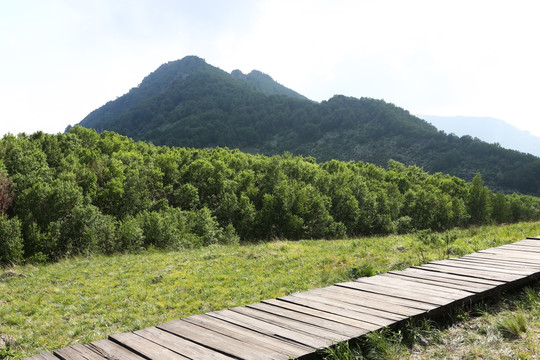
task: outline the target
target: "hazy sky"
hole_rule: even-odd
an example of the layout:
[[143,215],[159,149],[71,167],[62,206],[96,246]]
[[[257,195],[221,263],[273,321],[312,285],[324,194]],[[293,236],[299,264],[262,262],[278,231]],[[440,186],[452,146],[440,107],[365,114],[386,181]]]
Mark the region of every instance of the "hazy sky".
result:
[[125,93],[163,63],[190,55],[201,56],[209,63],[229,72],[237,68],[245,72],[257,69],[270,75],[277,81],[317,101],[325,100],[336,94],[383,99],[417,114],[483,116],[499,118],[540,136],[540,50],[538,37],[540,33],[540,4],[535,1],[459,0],[448,1],[428,0],[283,0],[0,0],[0,134],[41,131],[54,133],[63,131],[67,125],[79,122],[92,110]]

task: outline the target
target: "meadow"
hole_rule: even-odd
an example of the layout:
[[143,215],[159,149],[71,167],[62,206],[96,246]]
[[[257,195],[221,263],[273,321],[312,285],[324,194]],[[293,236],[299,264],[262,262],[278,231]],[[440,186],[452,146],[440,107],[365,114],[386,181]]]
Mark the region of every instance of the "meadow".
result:
[[30,264],[13,266],[0,271],[0,334],[10,335],[11,345],[0,352],[0,359],[17,359],[76,343],[85,343],[104,338],[113,333],[131,331],[187,316],[256,302],[356,278],[408,267],[448,256],[456,256],[520,240],[528,236],[540,235],[540,221],[508,225],[471,227],[467,229],[455,229],[426,238],[425,234],[392,235],[338,240],[310,240],[290,241],[278,240],[255,244],[212,245],[207,247],[174,251],[150,249],[137,253],[70,257],[51,264]]

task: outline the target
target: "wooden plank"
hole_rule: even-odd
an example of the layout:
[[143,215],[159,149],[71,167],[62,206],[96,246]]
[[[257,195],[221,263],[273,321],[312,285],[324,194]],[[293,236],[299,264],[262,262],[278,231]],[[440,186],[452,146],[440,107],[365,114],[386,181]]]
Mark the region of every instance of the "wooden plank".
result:
[[[63,360],[103,360],[106,359],[96,353],[89,350],[85,348],[81,345],[74,345],[65,348],[54,351],[54,355],[58,357]],[[83,349],[80,348],[83,347]]]
[[185,360],[189,358],[176,353],[164,347],[144,338],[133,333],[120,333],[118,334],[110,335],[109,339],[116,342],[121,345],[144,357],[152,359],[175,360]]
[[99,354],[108,359],[136,360],[143,360],[144,358],[116,343],[106,339],[102,340],[96,341],[86,345],[88,347]]
[[353,327],[337,322],[331,320],[313,316],[287,309],[263,303],[258,303],[249,305],[246,307],[255,309],[279,316],[313,325],[325,329],[329,330],[332,332],[345,335],[350,338],[354,338],[362,335],[363,332]]
[[537,260],[528,260],[521,257],[509,256],[507,254],[495,253],[486,252],[482,251],[483,252],[479,252],[465,256],[469,257],[482,258],[489,259],[497,261],[505,261],[524,265],[525,266],[531,266],[538,269],[539,264]]
[[521,251],[525,252],[530,253],[540,254],[540,247],[536,246],[531,246],[524,244],[510,244],[499,247],[501,249],[507,249],[517,251]]
[[153,327],[151,328],[144,329],[134,332],[138,335],[184,356],[193,359],[218,360],[231,360],[235,358],[227,356],[208,348],[175,335],[160,329]]
[[536,254],[528,253],[530,252],[521,251],[517,251],[508,249],[496,248],[491,248],[493,249],[488,249],[480,251],[478,252],[483,253],[490,253],[500,255],[506,257],[521,259],[524,261],[534,261],[534,263],[538,263],[539,258]]
[[[416,301],[422,303],[428,304],[433,306],[434,308],[447,305],[453,301],[449,299],[438,297],[427,297],[417,292],[404,290],[405,289],[390,288],[383,285],[370,283],[361,281],[355,281],[346,286],[353,287],[364,291],[371,292],[383,295],[387,295],[398,298]],[[341,286],[343,284],[337,284]]]
[[183,320],[175,320],[158,326],[159,328],[216,350],[229,356],[236,357],[242,359],[290,359],[287,355],[261,348],[256,345],[250,344],[221,334]]
[[457,280],[451,281],[453,280],[445,281],[435,280],[431,278],[427,278],[417,274],[401,271],[394,272],[390,272],[383,275],[389,277],[410,279],[420,283],[426,284],[439,285],[451,288],[463,290],[476,294],[483,292],[493,287],[488,287],[480,288],[472,286],[469,284],[462,284]]
[[343,317],[349,319],[356,325],[366,329],[367,330],[372,331],[380,329],[383,326],[378,325],[359,319],[361,316],[356,312],[351,311],[346,308],[342,307],[334,306],[320,302],[321,301],[315,302],[305,298],[296,296],[294,294],[283,297],[276,299],[279,301],[290,303],[295,305],[307,307],[312,309],[316,311],[326,312]]
[[358,302],[347,301],[336,296],[327,290],[323,291],[312,291],[305,293],[290,294],[293,296],[302,298],[312,302],[316,307],[320,307],[321,304],[337,307],[348,310],[353,318],[380,326],[387,326],[406,317],[405,315],[400,315],[388,312],[382,313],[386,316],[381,316],[381,310],[369,308],[358,305]]
[[318,310],[305,306],[295,304],[290,302],[277,299],[270,299],[268,300],[263,300],[262,303],[271,305],[282,308],[317,317],[324,319],[328,319],[339,323],[347,325],[356,329],[356,331],[364,335],[370,331],[364,326],[364,323],[339,315],[325,311]]
[[491,273],[478,270],[465,269],[453,266],[444,265],[438,264],[426,264],[415,268],[419,268],[444,273],[463,275],[485,279],[490,279],[500,281],[507,283],[520,279],[521,277],[517,275],[512,275],[496,273]]
[[261,333],[286,339],[291,342],[295,342],[315,349],[325,346],[331,346],[332,342],[317,336],[298,331],[294,331],[278,326],[229,310],[223,310],[209,313],[207,315],[244,327],[248,328]]
[[532,245],[523,243],[515,243],[513,244],[508,244],[503,246],[502,248],[513,249],[513,250],[531,252],[536,253],[540,253],[540,246],[536,245]]
[[352,289],[345,288],[337,286],[332,286],[324,289],[315,289],[302,294],[308,295],[312,295],[319,298],[327,300],[332,300],[334,304],[353,310],[360,313],[367,314],[391,320],[398,321],[406,317],[416,315],[423,312],[423,310],[396,304],[379,299],[375,299],[371,298],[369,293],[366,293]]
[[467,257],[468,258],[464,258],[454,259],[457,261],[466,263],[470,263],[482,266],[498,268],[499,269],[514,269],[519,271],[528,272],[529,275],[538,272],[540,269],[540,267],[530,267],[528,268],[522,265],[514,264],[515,263],[506,262],[503,260],[484,259]]
[[81,353],[86,359],[91,360],[101,360],[106,359],[101,355],[99,354],[87,347],[81,344],[75,344],[70,347]]
[[201,315],[196,315],[183,319],[185,320],[199,326],[207,328],[233,338],[275,351],[294,357],[298,357],[312,352],[312,348],[300,344],[287,341],[283,339],[274,337],[251,330],[219,319],[205,314]]
[[536,271],[540,270],[540,264],[529,264],[513,260],[509,260],[502,258],[498,257],[487,256],[484,254],[474,253],[476,254],[467,255],[460,258],[460,259],[464,260],[481,262],[501,265],[511,267],[527,269],[535,269]]
[[396,278],[382,274],[375,277],[369,278],[365,278],[365,282],[372,283],[405,290],[409,292],[416,292],[419,294],[433,296],[451,300],[456,300],[472,296],[474,293],[450,288],[443,285],[424,284],[420,282],[410,279]]
[[534,254],[538,256],[540,255],[540,246],[536,245],[537,246],[531,246],[533,245],[514,243],[516,244],[507,245],[502,249],[506,249],[518,251],[523,251],[528,252]]
[[[348,293],[353,294],[362,298],[370,299],[388,303],[405,307],[412,309],[421,310],[417,313],[425,312],[433,309],[437,307],[437,305],[427,303],[420,301],[398,297],[392,295],[387,293],[381,293],[370,291],[366,291],[364,284],[356,282],[348,282],[344,283],[339,283],[334,286],[348,291]],[[334,290],[333,286],[331,290]]]
[[410,284],[418,285],[422,289],[427,286],[427,289],[431,289],[435,291],[440,291],[444,293],[452,294],[463,298],[473,296],[480,291],[477,288],[476,291],[472,290],[465,286],[448,283],[443,283],[431,280],[425,280],[427,279],[409,277],[390,273],[380,274],[381,277],[386,278],[390,278],[395,280],[404,281]]
[[336,342],[347,340],[347,336],[341,333],[332,331],[318,326],[314,326],[303,322],[288,318],[287,318],[249,307],[236,307],[229,310],[264,321],[268,323],[287,328],[291,330],[300,331],[312,334],[325,339]]
[[[441,273],[417,267],[405,269],[400,271],[400,273],[405,273],[409,276],[419,276],[423,278],[427,278],[438,281],[446,283],[453,283],[464,284],[475,287],[479,289],[483,289],[488,290],[493,288],[504,284],[505,282],[482,279],[474,278],[469,276],[448,274],[446,273]],[[397,272],[389,272],[392,273],[399,273]]]
[[473,270],[474,272],[481,271],[492,274],[501,274],[510,276],[509,280],[510,279],[525,277],[530,275],[532,273],[530,271],[526,272],[514,269],[503,269],[492,267],[484,266],[476,264],[467,263],[460,261],[456,259],[447,259],[449,260],[435,261],[428,263],[433,264],[460,268]]

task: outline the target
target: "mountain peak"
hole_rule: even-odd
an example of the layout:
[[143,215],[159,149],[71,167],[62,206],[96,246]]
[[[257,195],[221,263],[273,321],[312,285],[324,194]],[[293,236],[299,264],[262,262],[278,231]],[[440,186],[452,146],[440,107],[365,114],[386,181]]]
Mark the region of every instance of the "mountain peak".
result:
[[253,89],[267,94],[268,95],[283,95],[295,98],[307,100],[306,97],[282,85],[277,82],[269,75],[258,70],[253,70],[246,75],[241,70],[237,69],[231,72],[231,76],[235,79],[243,82]]

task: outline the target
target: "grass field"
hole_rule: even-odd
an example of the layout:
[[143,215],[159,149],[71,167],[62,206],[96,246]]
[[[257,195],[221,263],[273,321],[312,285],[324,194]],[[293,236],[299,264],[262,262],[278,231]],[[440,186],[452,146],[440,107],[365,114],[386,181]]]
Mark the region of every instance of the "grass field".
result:
[[0,358],[16,359],[76,343],[83,343],[105,338],[108,334],[139,329],[190,315],[242,305],[351,279],[358,276],[407,267],[446,256],[447,252],[455,256],[519,240],[540,234],[540,222],[499,226],[490,226],[451,231],[457,239],[447,246],[436,242],[422,243],[417,235],[409,235],[326,241],[327,240],[277,241],[267,243],[231,246],[213,246],[201,249],[176,252],[163,252],[148,250],[138,254],[66,259],[55,264],[18,266],[0,271],[0,334],[8,335],[13,341],[10,347],[0,351]]

